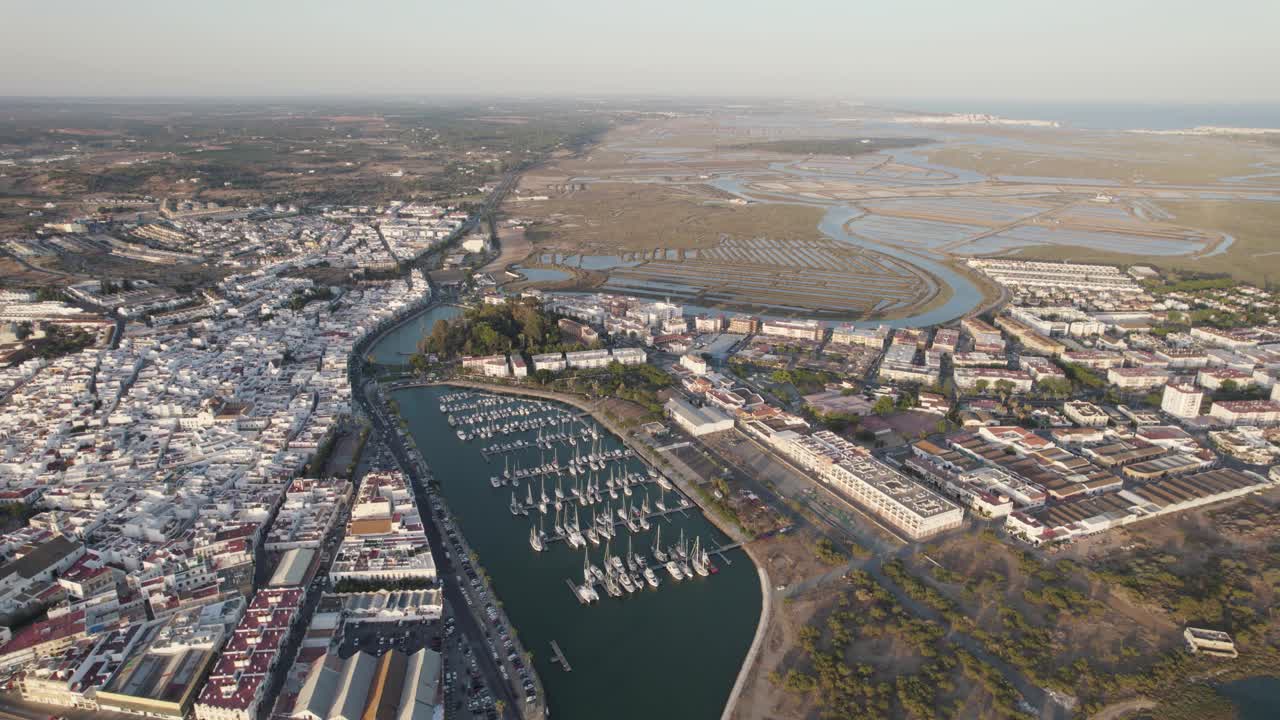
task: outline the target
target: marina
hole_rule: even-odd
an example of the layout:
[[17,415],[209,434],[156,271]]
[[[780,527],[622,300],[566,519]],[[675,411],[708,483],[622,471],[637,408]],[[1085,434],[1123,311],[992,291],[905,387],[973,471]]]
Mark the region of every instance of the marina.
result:
[[[532,661],[544,683],[547,700],[557,718],[705,718],[719,716],[747,650],[761,610],[760,584],[752,562],[738,562],[744,557],[662,473],[648,467],[618,439],[583,413],[558,403],[435,386],[402,389],[392,393],[412,435],[433,468],[440,490],[526,647],[536,648]],[[489,412],[489,419],[463,422],[468,416]],[[566,656],[578,660],[569,673]],[[505,435],[498,427],[517,422]]]
[[[468,429],[454,432],[459,441],[534,434],[534,438],[525,437],[489,446],[480,452],[487,463],[503,457],[503,471],[488,478],[492,489],[509,488],[509,513],[516,518],[531,518],[528,543],[533,552],[546,552],[559,542],[584,552],[581,580],[567,583],[578,601],[587,606],[605,597],[622,598],[645,589],[656,590],[663,586],[660,575],[676,582],[708,577],[720,571],[710,558],[713,552],[723,557],[722,549],[707,550],[699,535],[688,539],[680,528],[678,541],[663,545],[659,526],[650,542],[636,550],[635,537],[647,535],[657,521],[678,513],[686,518],[693,503],[681,494],[666,477],[652,467],[639,467],[632,451],[624,446],[607,448],[599,428],[589,419],[568,412],[551,402],[463,390],[441,396],[436,407],[451,427]],[[538,461],[530,467],[521,467],[517,452],[537,450]],[[597,566],[593,561],[592,548],[604,547]],[[626,553],[613,553],[615,540],[619,550],[625,538]],[[561,448],[573,448],[561,462]]]

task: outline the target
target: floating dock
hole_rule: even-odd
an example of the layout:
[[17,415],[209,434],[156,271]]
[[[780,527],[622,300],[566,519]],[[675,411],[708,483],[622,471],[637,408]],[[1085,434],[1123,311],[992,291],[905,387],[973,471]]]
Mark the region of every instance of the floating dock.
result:
[[566,672],[571,672],[572,669],[558,644],[554,639],[550,643],[553,653],[553,662],[558,662]]

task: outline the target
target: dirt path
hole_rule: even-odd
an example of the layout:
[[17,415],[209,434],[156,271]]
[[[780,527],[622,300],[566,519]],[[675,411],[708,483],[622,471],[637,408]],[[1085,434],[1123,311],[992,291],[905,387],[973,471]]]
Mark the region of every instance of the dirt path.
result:
[[1140,711],[1154,708],[1159,704],[1150,698],[1140,697],[1133,699],[1112,703],[1090,717],[1089,720],[1119,720],[1129,714]]
[[498,234],[499,255],[479,270],[479,272],[494,274],[497,282],[502,285],[508,279],[501,274],[509,264],[516,263],[524,259],[531,250],[532,246],[523,230],[503,229]]

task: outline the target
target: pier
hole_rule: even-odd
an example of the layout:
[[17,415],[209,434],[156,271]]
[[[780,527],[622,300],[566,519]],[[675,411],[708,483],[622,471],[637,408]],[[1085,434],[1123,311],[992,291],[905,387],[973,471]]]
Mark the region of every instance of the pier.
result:
[[565,671],[566,672],[572,672],[572,669],[565,657],[563,652],[556,641],[552,640],[550,643],[553,653],[553,662],[558,662]]
[[[619,498],[610,497],[606,491],[602,493],[605,497],[598,501],[591,501],[584,505],[580,501],[580,495],[568,494],[559,500],[551,498],[547,499],[547,506],[552,509],[557,502],[571,510],[575,507],[585,510],[606,503],[613,505],[614,509],[621,507],[621,492]],[[666,510],[655,510],[645,516],[650,518],[659,517],[678,510],[684,510],[695,506],[678,491],[668,491],[668,497],[677,497],[677,503],[673,506],[668,506]],[[514,507],[520,510],[520,515],[527,515],[540,508],[541,501],[530,503],[523,500],[517,499]],[[643,490],[649,485],[656,484],[656,480],[634,480],[631,487]],[[512,488],[512,492],[519,493],[518,489]],[[507,506],[509,510],[512,506],[509,502]],[[625,497],[636,497],[633,495]]]
[[[683,506],[681,507],[669,508],[668,510],[655,512],[644,517],[649,520],[665,518],[665,516],[675,513],[679,513],[687,517],[687,511],[688,507]],[[549,545],[554,542],[567,541],[569,535],[565,534],[556,534],[553,532],[548,534],[543,538],[543,542]],[[616,528],[620,526],[626,527],[627,522],[615,517],[609,523],[610,526]],[[586,523],[583,531],[588,528],[595,527],[601,523],[594,524]],[[733,549],[727,545],[725,549]]]
[[586,605],[587,601],[582,598],[578,593],[577,587],[571,579],[566,578],[565,581],[567,585],[575,597],[581,604]]
[[732,562],[725,553],[731,550],[741,548],[745,543],[740,541],[720,546],[713,550],[709,551],[709,555],[717,556],[728,565],[732,565]]

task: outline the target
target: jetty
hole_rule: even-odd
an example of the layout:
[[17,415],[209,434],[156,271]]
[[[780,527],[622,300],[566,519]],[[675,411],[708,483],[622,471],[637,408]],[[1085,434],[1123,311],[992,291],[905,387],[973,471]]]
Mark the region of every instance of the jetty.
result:
[[567,672],[571,672],[572,669],[558,643],[554,639],[550,643],[553,653],[552,661],[559,663],[562,668]]

